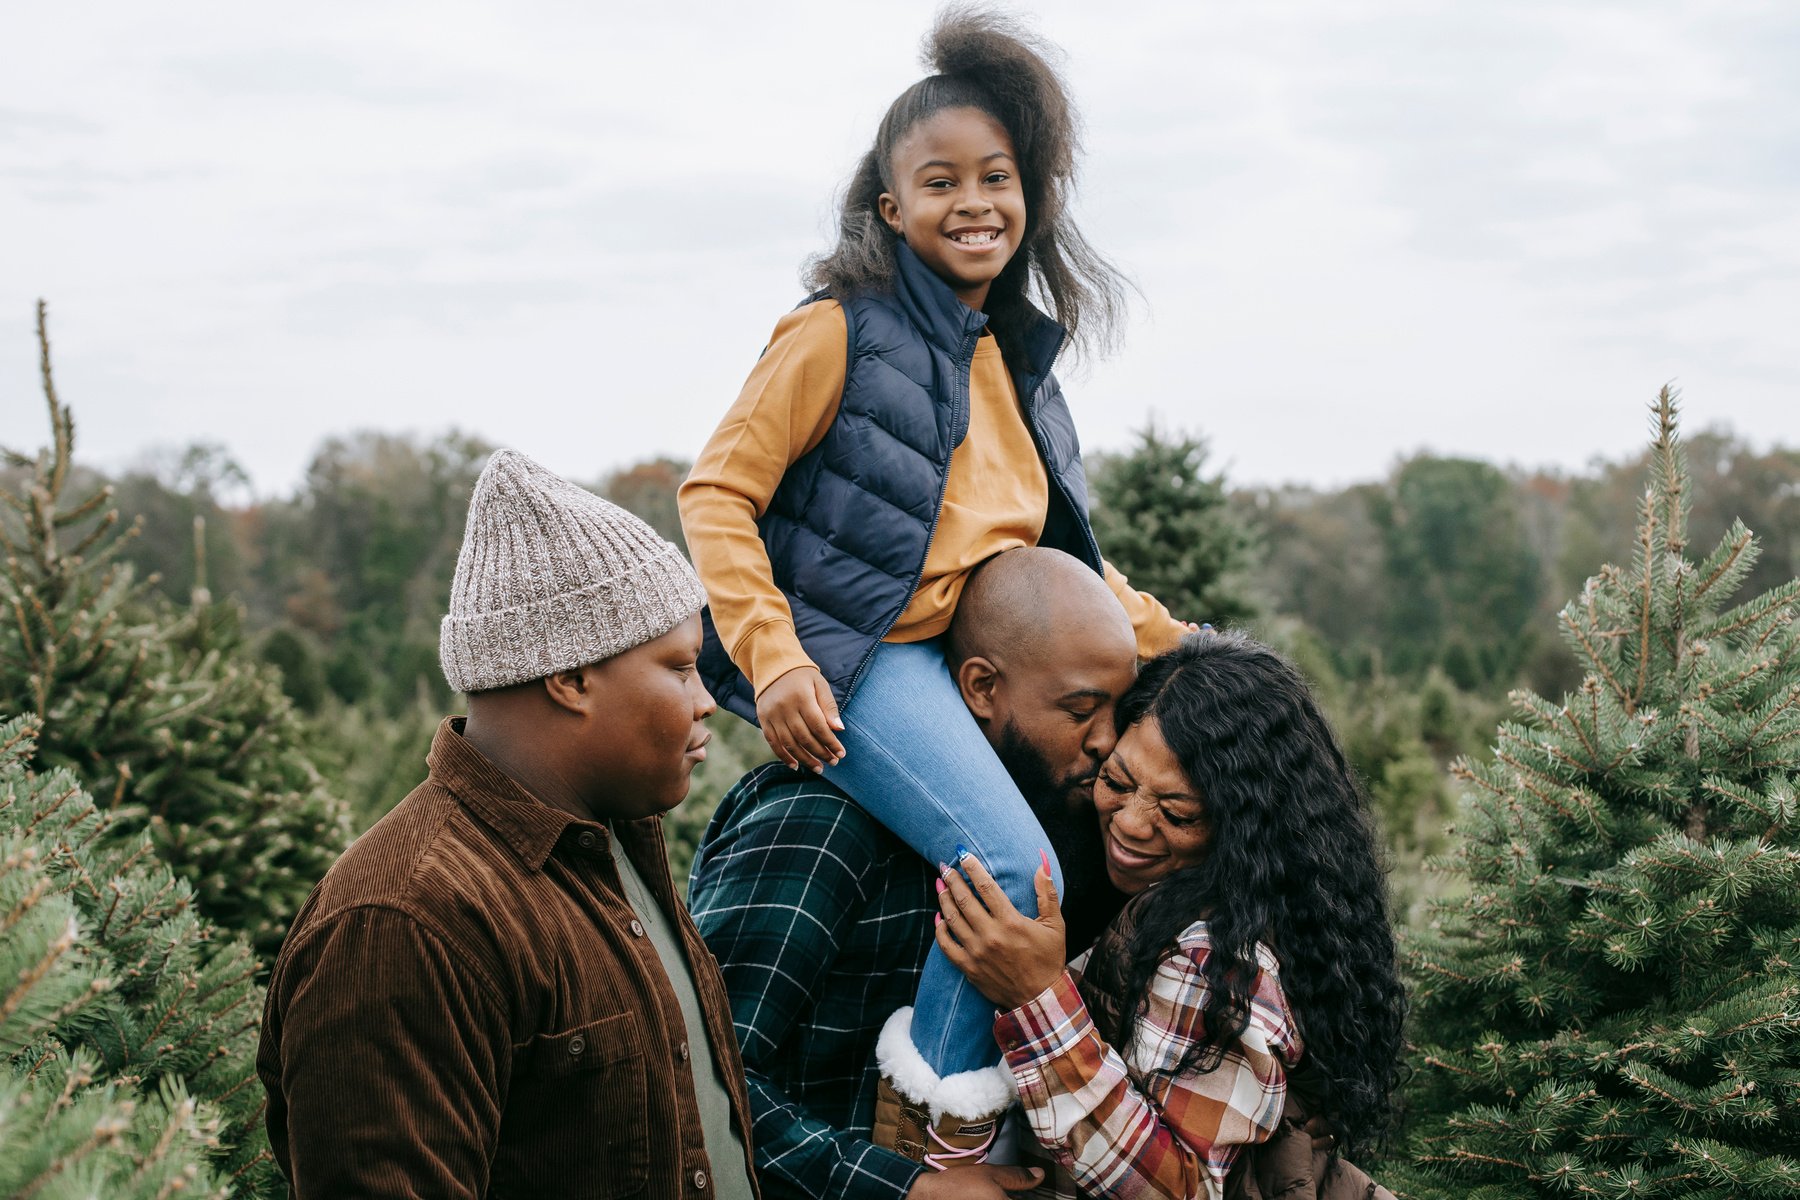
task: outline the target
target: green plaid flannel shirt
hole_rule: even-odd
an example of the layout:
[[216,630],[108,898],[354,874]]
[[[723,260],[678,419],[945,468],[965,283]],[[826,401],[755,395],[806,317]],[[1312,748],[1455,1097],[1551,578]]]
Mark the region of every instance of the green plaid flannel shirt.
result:
[[934,872],[928,864],[818,775],[771,763],[747,774],[720,802],[695,856],[688,898],[690,913],[722,969],[749,1083],[754,1155],[764,1196],[898,1200],[921,1172],[919,1166],[868,1141],[878,1081],[873,1052],[881,1027],[893,1010],[911,1004],[932,937]]

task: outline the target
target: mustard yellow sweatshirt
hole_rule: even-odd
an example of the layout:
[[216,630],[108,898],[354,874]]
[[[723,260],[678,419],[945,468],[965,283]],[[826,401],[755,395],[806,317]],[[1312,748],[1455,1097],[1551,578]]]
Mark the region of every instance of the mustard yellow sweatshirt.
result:
[[[836,417],[847,370],[847,328],[840,305],[824,299],[784,315],[740,394],[704,448],[677,495],[690,555],[704,585],[722,644],[758,695],[783,674],[811,663],[795,632],[790,608],[778,587],[756,527],[787,468],[820,443]],[[917,590],[885,641],[904,643],[935,637],[947,630],[970,571],[1004,549],[1037,544],[1047,515],[1049,481],[1023,417],[1015,389],[993,336],[981,337],[971,366],[969,427],[965,438],[952,454],[940,518]],[[1104,576],[1131,620],[1143,658],[1171,649],[1187,629],[1154,597],[1130,588],[1125,577],[1107,562]]]

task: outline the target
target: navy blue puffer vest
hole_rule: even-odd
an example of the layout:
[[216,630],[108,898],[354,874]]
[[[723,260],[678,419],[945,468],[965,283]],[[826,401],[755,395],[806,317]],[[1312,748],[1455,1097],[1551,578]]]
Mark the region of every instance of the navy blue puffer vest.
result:
[[[843,305],[848,329],[847,374],[838,414],[821,443],[789,467],[758,526],[778,584],[792,609],[798,638],[844,709],[875,647],[901,616],[920,580],[939,515],[952,452],[968,432],[970,366],[987,315],[969,308],[901,242],[893,291],[855,297]],[[1063,328],[1034,310],[1007,365],[1050,480],[1048,514],[1040,544],[1066,551],[1100,571],[1102,562],[1087,517],[1087,489],[1074,426],[1051,367],[1065,337]],[[708,689],[730,712],[755,721],[754,690],[728,657],[707,611],[700,668]]]

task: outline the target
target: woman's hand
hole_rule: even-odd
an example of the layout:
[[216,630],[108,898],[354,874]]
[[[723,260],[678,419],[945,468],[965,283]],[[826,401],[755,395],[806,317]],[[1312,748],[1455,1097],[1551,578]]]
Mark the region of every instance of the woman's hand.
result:
[[778,677],[757,699],[757,715],[765,740],[778,758],[794,769],[803,766],[818,772],[824,764],[836,765],[845,754],[836,732],[844,729],[832,691],[817,668],[809,665],[793,669]]
[[1066,929],[1047,860],[1034,876],[1039,915],[1035,920],[1023,918],[975,856],[967,855],[954,867],[944,867],[937,882],[940,908],[935,939],[948,958],[985,997],[1005,1011],[1027,1003],[1056,982],[1066,966]]

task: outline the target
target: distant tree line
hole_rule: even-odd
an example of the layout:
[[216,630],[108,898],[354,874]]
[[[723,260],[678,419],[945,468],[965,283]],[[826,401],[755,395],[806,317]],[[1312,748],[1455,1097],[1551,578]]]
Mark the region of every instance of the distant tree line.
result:
[[[1554,635],[1550,617],[1602,562],[1629,559],[1648,455],[1614,463],[1597,462],[1584,473],[1506,471],[1481,461],[1420,455],[1402,462],[1382,481],[1333,490],[1298,487],[1239,490],[1232,506],[1252,531],[1263,556],[1256,577],[1269,609],[1296,617],[1330,646],[1335,667],[1353,678],[1383,672],[1410,679],[1437,667],[1464,690],[1502,690],[1522,681],[1551,694],[1578,681],[1575,658]],[[1800,449],[1758,450],[1726,432],[1705,432],[1688,439],[1693,495],[1692,531],[1697,542],[1719,538],[1737,518],[1759,533],[1764,550],[1745,586],[1761,591],[1800,574]]]
[[[1646,459],[1596,463],[1583,473],[1508,470],[1473,460],[1421,455],[1399,462],[1383,480],[1339,488],[1236,488],[1208,466],[1208,445],[1195,434],[1149,428],[1122,452],[1093,455],[1089,466],[1098,536],[1112,561],[1183,615],[1247,628],[1295,656],[1317,685],[1374,797],[1395,852],[1398,891],[1409,904],[1433,890],[1423,860],[1443,849],[1455,795],[1444,769],[1459,755],[1481,755],[1515,685],[1554,695],[1579,681],[1576,660],[1555,633],[1554,612],[1601,562],[1629,559]],[[242,603],[246,629],[263,661],[278,668],[292,703],[320,725],[320,764],[365,826],[414,784],[433,723],[453,702],[436,665],[437,632],[471,487],[491,446],[458,432],[427,439],[361,431],[321,445],[294,493],[277,499],[248,500],[244,474],[222,447],[201,445],[162,455],[115,479],[120,510],[141,515],[142,532],[122,553],[174,601],[188,601],[196,585]],[[1716,431],[1691,438],[1695,539],[1717,539],[1736,517],[1758,530],[1765,550],[1745,585],[1754,590],[1800,574],[1800,450],[1761,450]],[[674,497],[688,464],[657,457],[585,481],[682,543]],[[722,718],[720,752],[704,771],[672,837],[678,877],[717,795],[759,754],[755,735]]]
[[[1570,679],[1575,663],[1544,621],[1600,562],[1628,557],[1645,459],[1595,464],[1586,473],[1521,472],[1474,460],[1420,455],[1401,462],[1383,480],[1340,488],[1233,488],[1206,468],[1207,445],[1196,437],[1149,430],[1126,452],[1093,457],[1096,529],[1110,558],[1176,609],[1224,625],[1291,617],[1329,647],[1333,670],[1347,678],[1421,678],[1436,667],[1463,691],[1501,690],[1521,680],[1551,690]],[[282,499],[243,502],[244,474],[221,447],[201,445],[151,461],[114,479],[120,510],[141,515],[143,530],[125,555],[176,601],[188,601],[201,569],[212,594],[238,597],[301,708],[314,708],[328,695],[397,712],[435,679],[436,623],[445,605],[469,490],[491,446],[457,432],[430,439],[365,432],[330,439],[317,451],[295,493]],[[1691,437],[1695,538],[1717,537],[1736,518],[1757,530],[1766,548],[1746,586],[1763,589],[1800,572],[1800,449],[1758,450],[1727,433]],[[675,496],[687,463],[658,457],[586,481],[681,544]]]

